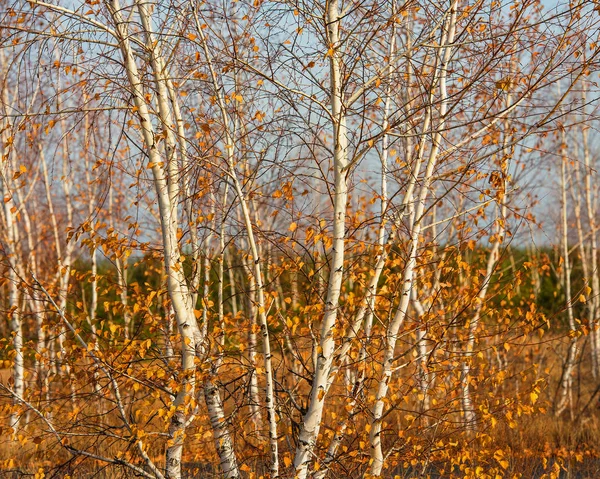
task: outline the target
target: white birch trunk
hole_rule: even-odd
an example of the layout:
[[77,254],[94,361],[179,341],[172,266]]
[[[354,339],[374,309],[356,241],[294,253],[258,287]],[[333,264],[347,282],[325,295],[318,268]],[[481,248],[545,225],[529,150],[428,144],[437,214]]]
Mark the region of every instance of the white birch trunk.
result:
[[[486,268],[486,273],[481,286],[480,291],[476,299],[476,310],[469,322],[468,333],[465,355],[462,365],[461,372],[462,398],[462,406],[466,429],[473,431],[476,429],[476,416],[470,391],[470,361],[473,356],[477,329],[478,328],[482,309],[496,264],[498,260],[501,242],[500,237],[503,233],[503,227],[497,226],[497,237],[488,256]],[[500,217],[495,220],[497,224],[504,221],[504,217]]]
[[[27,296],[27,302],[35,320],[37,335],[35,362],[34,364],[35,378],[38,386],[42,388],[42,394],[46,394],[46,399],[49,400],[48,377],[44,360],[44,356],[46,352],[46,332],[44,322],[45,314],[36,290],[33,288]],[[19,211],[23,219],[24,230],[26,238],[29,257],[27,266],[30,272],[37,275],[38,273],[38,264],[36,246],[36,242],[40,242],[39,236],[34,239],[34,230],[27,206],[26,197],[24,197],[20,189],[16,189],[16,194],[20,205]],[[37,203],[33,197],[31,200],[33,204],[32,210],[37,211]],[[24,264],[22,266],[22,275],[25,276]],[[37,182],[37,172],[36,177],[31,183]]]
[[[592,363],[594,378],[600,376],[600,323],[599,319],[600,313],[600,272],[598,269],[598,250],[596,218],[597,211],[593,192],[597,189],[596,172],[590,158],[588,127],[584,124],[581,129],[582,136],[585,176],[585,201],[591,238],[590,239],[590,254],[591,258],[590,273],[592,279],[588,310],[589,314],[590,332],[592,348]],[[582,92],[582,104],[586,105],[585,83]]]
[[235,280],[235,273],[233,267],[231,248],[228,248],[226,253],[225,258],[227,262],[227,269],[229,284],[229,288],[231,296],[231,304],[232,314],[234,318],[238,315],[238,311],[237,290]]
[[216,449],[220,459],[221,473],[225,479],[237,479],[241,477],[237,463],[235,452],[228,430],[229,423],[226,420],[224,411],[218,388],[212,381],[209,380],[204,383],[204,394],[210,420],[213,431]]
[[[11,183],[10,179],[14,173],[15,166],[13,160],[12,150],[13,138],[9,139],[12,129],[3,122],[2,127],[0,151],[0,198],[2,202],[3,214],[2,220],[5,238],[3,242],[8,262],[8,316],[13,345],[12,370],[13,390],[17,405],[22,401],[25,388],[22,321],[22,313],[20,305],[21,297],[19,286],[20,280],[18,273],[20,260],[18,219],[16,215],[17,211],[17,206],[11,190]],[[16,409],[11,414],[9,423],[15,438],[19,425],[20,415]],[[2,81],[5,80],[5,71],[6,67],[4,53],[0,53],[0,68],[2,68]],[[8,105],[8,93],[6,85],[2,90],[2,97],[4,105]]]
[[333,164],[335,187],[333,202],[333,242],[331,255],[330,272],[318,351],[308,409],[303,418],[294,461],[296,479],[305,479],[308,475],[309,465],[313,458],[313,453],[320,429],[329,375],[332,367],[334,356],[335,340],[333,331],[337,317],[342,283],[345,249],[345,229],[348,194],[347,176],[348,158],[348,147],[346,117],[343,101],[342,55],[340,49],[340,19],[337,0],[328,2],[325,18],[328,42],[332,51],[329,59],[330,69],[330,98],[333,127],[334,155]]
[[561,195],[562,199],[561,212],[561,242],[563,261],[563,268],[562,281],[567,303],[566,306],[570,340],[567,354],[559,383],[555,405],[555,416],[560,416],[567,407],[569,398],[572,381],[572,375],[577,354],[577,341],[576,328],[572,303],[571,278],[571,266],[569,254],[568,239],[568,218],[567,185],[568,180],[566,171],[568,159],[565,154],[566,144],[566,137],[562,129],[561,142],[562,142],[561,149],[562,153],[561,158]]
[[[17,247],[19,239],[17,222],[15,217],[16,207],[12,194],[8,187],[7,180],[11,172],[7,171],[13,163],[6,160],[0,181],[0,193],[3,199],[4,216],[3,221],[6,231],[6,242],[8,257],[8,302],[9,310],[8,315],[14,351],[12,361],[12,375],[13,385],[12,389],[17,399],[16,404],[18,405],[23,396],[25,386],[24,375],[24,366],[22,320],[20,302],[21,296],[19,287],[20,283],[18,272],[19,251]],[[15,436],[19,426],[20,414],[15,410],[10,417],[10,426],[13,430]],[[7,143],[3,140],[3,145]]]
[[226,185],[221,206],[221,210],[222,214],[220,226],[219,237],[218,275],[218,320],[220,331],[217,341],[220,349],[219,354],[219,358],[217,368],[221,366],[225,344],[225,336],[224,293],[224,267],[226,247],[225,243],[226,225],[226,217],[224,213],[228,199],[229,185]]
[[[212,364],[210,372],[211,377],[203,383],[204,396],[213,432],[217,453],[220,459],[221,471],[225,479],[239,479],[240,475],[233,443],[229,430],[230,425],[226,418],[218,386],[212,379],[217,376],[223,360],[223,350],[225,338],[225,329],[223,301],[223,264],[225,249],[225,218],[222,217],[220,231],[220,246],[221,250],[219,258],[220,266],[219,272],[220,276],[218,296],[219,294],[219,323],[221,330],[218,340],[220,350],[217,355],[217,360]],[[226,186],[223,198],[223,208],[228,198],[228,186]]]
[[[62,149],[62,174],[61,183],[65,202],[66,216],[66,220],[65,231],[73,231],[74,226],[73,219],[72,184],[72,180],[70,172],[70,159],[69,146],[67,134],[68,129],[65,121],[61,119],[60,123],[61,127],[62,139],[61,143]],[[59,258],[59,269],[58,273],[59,281],[59,307],[65,312],[68,302],[68,296],[71,279],[71,270],[76,243],[73,239],[67,238],[63,251],[63,256]],[[74,380],[64,344],[64,340],[66,331],[64,325],[60,323],[60,332],[58,336],[59,347],[61,354],[61,362],[69,382],[71,390],[71,399],[74,406],[76,395]],[[61,84],[60,75],[57,82]],[[60,96],[56,98],[60,103]]]
[[[48,169],[44,152],[40,144],[39,149],[39,155],[44,183],[45,194],[48,207],[54,242],[54,246],[57,257],[57,265],[58,267],[56,280],[60,285],[61,270],[62,266],[62,249],[57,219],[52,198],[50,181],[48,173]],[[52,336],[49,346],[52,372],[55,374],[59,373],[59,362],[56,357],[56,346],[57,338]],[[59,330],[63,328],[59,323]]]
[[158,200],[168,290],[182,342],[182,384],[173,404],[176,408],[169,429],[170,438],[166,454],[166,478],[171,479],[181,479],[181,463],[189,405],[194,393],[196,344],[199,330],[194,314],[188,287],[183,272],[182,257],[177,238],[178,221],[177,216],[177,203],[178,191],[174,143],[170,129],[172,125],[168,105],[169,97],[163,76],[164,64],[157,50],[151,27],[150,13],[145,4],[137,3],[138,11],[143,27],[151,58],[152,73],[157,91],[157,98],[160,121],[167,135],[166,146],[166,158],[161,155],[154,130],[151,116],[145,97],[144,87],[136,64],[130,42],[128,29],[118,0],[111,0],[109,12],[114,24],[133,98],[139,118],[139,122]]
[[[98,338],[96,328],[96,318],[98,302],[98,264],[96,236],[96,232],[92,222],[89,229],[90,243],[91,269],[92,280],[91,283],[91,296],[90,303],[87,309],[88,314],[87,319],[93,338],[93,347],[94,351],[99,351]],[[91,166],[87,153],[90,148],[88,133],[90,129],[88,118],[86,115],[85,120],[84,147],[85,151],[84,162],[85,175],[87,186],[87,197],[88,217],[87,221],[91,222],[94,215],[96,195],[96,190],[93,186],[94,183],[91,178]],[[98,379],[97,365],[93,364],[93,386],[95,394],[100,394],[100,385]],[[109,214],[112,220],[110,204],[109,198]]]
[[262,423],[262,417],[260,409],[260,402],[258,380],[256,371],[257,363],[257,338],[256,334],[258,329],[257,320],[256,295],[256,283],[250,267],[246,258],[242,257],[243,264],[246,275],[247,293],[246,291],[247,299],[246,304],[247,316],[250,321],[250,328],[248,332],[248,348],[247,346],[248,361],[250,365],[249,391],[249,396],[251,420],[254,424],[255,432],[259,433]]
[[[338,426],[331,441],[320,469],[315,475],[315,479],[324,479],[337,456],[337,451],[343,440],[348,424],[357,413],[356,409],[358,398],[362,391],[366,375],[368,347],[370,343],[376,302],[377,288],[387,256],[385,249],[386,245],[386,232],[388,201],[387,183],[389,148],[389,135],[385,133],[382,140],[380,188],[380,222],[378,230],[376,264],[373,275],[369,284],[363,305],[359,310],[353,326],[357,332],[364,317],[364,334],[359,354],[359,363],[361,368],[353,386],[354,397],[348,407],[348,414]],[[334,380],[337,371],[347,358],[351,343],[347,340],[340,353],[335,359],[335,363],[332,367],[325,390],[327,393]],[[382,131],[387,131],[389,127],[389,114],[391,102],[391,85],[386,88],[382,127]],[[392,73],[395,57],[396,28],[394,23],[390,40],[388,73]],[[395,13],[395,3],[392,7],[392,18]],[[355,337],[356,333],[351,332],[350,336]]]
[[[445,125],[447,106],[446,78],[455,32],[457,1],[453,0],[444,25],[438,57],[436,61],[436,74],[430,94],[430,103],[423,127],[423,132],[428,131],[433,105],[433,89],[438,83],[440,91],[439,123],[433,138],[431,149],[415,209],[409,213],[413,219],[412,223],[408,257],[403,271],[400,302],[393,319],[387,328],[385,340],[382,376],[378,384],[375,404],[373,408],[370,433],[371,463],[368,473],[374,476],[380,476],[384,465],[384,457],[381,441],[382,418],[387,394],[393,371],[393,361],[398,333],[404,322],[410,301],[413,278],[417,262],[419,242],[425,206],[442,139],[441,133]],[[419,151],[419,158],[416,162],[413,175],[406,193],[403,205],[410,208],[413,203],[413,193],[419,173],[424,146],[425,136],[423,134]]]
[[[428,367],[428,350],[426,342],[426,338],[427,332],[423,319],[425,315],[425,309],[418,297],[417,281],[415,280],[413,285],[412,298],[413,305],[416,311],[419,325],[416,331],[417,350],[419,367],[418,374],[419,388],[423,397],[421,401],[421,412],[424,413],[430,409],[430,400],[429,396],[430,382]],[[428,424],[427,416],[425,416],[425,423]]]
[[115,260],[116,271],[117,275],[117,283],[119,290],[119,296],[123,312],[124,330],[124,337],[127,341],[131,334],[131,316],[128,307],[128,279],[127,281],[128,258],[126,257],[122,260],[118,256]]
[[247,199],[238,178],[234,162],[234,145],[235,139],[231,131],[230,122],[222,92],[212,60],[204,32],[196,15],[196,24],[210,72],[218,106],[221,114],[225,136],[225,155],[228,168],[228,172],[237,195],[245,228],[253,266],[252,274],[256,283],[258,316],[263,349],[263,362],[265,373],[265,400],[269,430],[269,439],[271,456],[270,473],[273,479],[279,477],[279,460],[278,445],[277,422],[272,363],[272,357],[269,336],[263,277],[261,266],[261,259],[259,255]]

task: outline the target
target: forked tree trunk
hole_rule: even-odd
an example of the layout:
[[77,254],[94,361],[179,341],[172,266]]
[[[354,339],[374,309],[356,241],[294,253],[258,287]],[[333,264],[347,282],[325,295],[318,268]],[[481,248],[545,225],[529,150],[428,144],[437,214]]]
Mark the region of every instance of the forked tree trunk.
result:
[[271,479],[279,477],[279,461],[276,404],[274,385],[271,348],[269,335],[264,283],[260,257],[249,206],[245,193],[239,180],[235,164],[235,138],[232,131],[231,124],[221,86],[214,67],[204,31],[197,16],[195,16],[197,30],[201,40],[204,53],[210,71],[210,75],[223,125],[225,137],[225,157],[227,164],[229,176],[237,195],[251,256],[252,267],[251,272],[256,285],[258,313],[258,320],[262,342],[263,363],[265,378],[265,401],[269,434],[269,441],[271,457],[270,468]]
[[333,332],[337,316],[342,283],[345,249],[345,230],[348,195],[347,175],[348,159],[348,144],[345,107],[343,101],[342,54],[340,40],[341,19],[337,0],[328,2],[325,17],[327,37],[331,50],[329,58],[330,74],[330,101],[333,130],[334,153],[333,162],[335,189],[333,201],[333,243],[332,247],[329,279],[322,323],[319,348],[310,395],[308,409],[302,421],[294,462],[296,479],[305,479],[308,475],[309,465],[313,458],[313,453],[320,428],[323,414],[327,384],[334,357],[335,340]]
[[447,70],[454,40],[457,10],[457,0],[453,0],[443,24],[439,51],[436,61],[436,69],[430,93],[429,102],[423,125],[423,133],[427,132],[433,116],[433,88],[439,86],[440,91],[439,122],[432,140],[432,144],[418,196],[415,198],[414,190],[420,174],[424,151],[426,135],[423,134],[410,181],[403,202],[403,209],[408,208],[410,217],[415,219],[411,221],[409,249],[402,276],[400,302],[392,320],[388,326],[385,337],[384,354],[381,377],[378,383],[375,402],[372,411],[370,438],[371,463],[367,473],[373,476],[380,476],[384,465],[384,456],[381,441],[381,436],[384,408],[393,370],[393,362],[398,334],[404,322],[410,301],[413,277],[417,263],[418,250],[426,202],[442,139],[441,133],[444,129],[447,109],[447,93],[446,86]]
[[[356,407],[364,386],[366,377],[368,348],[370,344],[376,305],[377,288],[387,256],[386,249],[386,228],[388,212],[388,188],[387,184],[389,148],[389,135],[385,133],[382,140],[382,150],[380,156],[381,167],[380,184],[380,221],[377,234],[377,248],[376,265],[363,302],[354,321],[354,326],[357,332],[364,317],[364,333],[359,353],[359,359],[360,369],[353,381],[352,390],[353,397],[351,401],[346,407],[348,414],[336,428],[335,432],[319,470],[315,475],[315,479],[324,479],[337,457],[338,449],[342,443],[349,423],[357,413]],[[325,390],[326,394],[333,383],[337,371],[348,358],[351,341],[347,337],[346,346],[335,359],[328,376]],[[387,131],[389,127],[389,117],[391,102],[391,92],[392,84],[386,87],[382,126],[383,131]],[[396,27],[393,25],[388,55],[388,74],[391,74],[394,68],[396,49]],[[395,14],[395,1],[392,6],[392,19]],[[355,337],[354,331],[349,334]]]
[[137,8],[144,31],[146,42],[150,55],[153,78],[157,91],[158,115],[167,137],[165,144],[165,157],[160,152],[159,147],[156,143],[152,118],[148,107],[144,86],[136,64],[129,38],[128,23],[124,20],[121,7],[118,0],[110,0],[109,12],[114,24],[117,37],[137,114],[158,200],[168,291],[181,338],[182,362],[181,386],[173,404],[177,410],[172,416],[169,432],[170,439],[166,454],[166,478],[171,479],[181,479],[181,462],[190,402],[194,395],[196,344],[202,341],[191,302],[191,298],[183,269],[182,256],[177,237],[178,225],[177,201],[179,193],[175,145],[171,129],[173,122],[170,115],[168,90],[163,76],[165,72],[164,65],[153,36],[150,15],[147,4],[137,2]]

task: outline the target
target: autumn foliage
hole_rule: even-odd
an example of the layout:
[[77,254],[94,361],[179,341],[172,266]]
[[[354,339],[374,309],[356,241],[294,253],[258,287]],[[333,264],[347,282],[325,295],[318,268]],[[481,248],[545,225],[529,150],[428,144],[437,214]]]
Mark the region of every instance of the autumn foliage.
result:
[[2,198],[0,221],[0,473],[42,477],[251,478],[559,478],[565,472],[596,478],[600,472],[600,280],[596,221],[599,189],[596,146],[599,7],[583,0],[548,6],[536,1],[276,1],[118,0],[76,1],[0,0],[0,187]]

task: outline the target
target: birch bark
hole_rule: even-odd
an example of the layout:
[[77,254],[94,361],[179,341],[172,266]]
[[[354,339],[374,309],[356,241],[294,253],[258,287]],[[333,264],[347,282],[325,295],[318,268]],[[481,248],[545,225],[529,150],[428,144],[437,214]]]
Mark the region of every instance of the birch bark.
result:
[[577,354],[577,338],[572,301],[571,278],[571,264],[569,255],[568,238],[568,217],[567,186],[568,180],[566,167],[567,168],[568,159],[565,153],[566,147],[566,138],[563,128],[561,136],[561,207],[561,243],[563,263],[562,281],[567,303],[566,308],[570,339],[567,354],[559,383],[555,405],[555,416],[560,416],[567,407],[572,383],[572,375]]
[[[346,361],[351,342],[364,319],[364,334],[359,354],[359,362],[361,369],[356,377],[352,390],[353,398],[348,407],[349,411],[347,417],[339,424],[331,441],[320,469],[315,475],[315,479],[324,479],[337,456],[337,451],[344,438],[348,423],[356,414],[356,409],[358,398],[362,391],[366,375],[368,347],[370,343],[377,296],[377,287],[387,258],[386,247],[386,230],[388,211],[388,180],[389,137],[388,133],[391,98],[391,83],[385,89],[385,100],[382,125],[382,131],[386,132],[382,139],[382,148],[380,156],[381,167],[380,182],[380,221],[377,234],[377,247],[376,265],[363,302],[354,321],[353,328],[346,340],[346,344],[336,356],[329,372],[325,392],[328,392],[341,365]],[[396,28],[394,23],[391,34],[390,44],[388,52],[389,64],[387,70],[390,75],[394,68],[396,49]],[[392,19],[395,14],[395,1],[392,5]]]
[[[12,369],[13,389],[16,399],[16,406],[22,400],[25,387],[23,345],[22,316],[21,306],[20,279],[18,274],[19,252],[18,246],[19,240],[18,224],[15,215],[17,209],[12,192],[9,187],[9,180],[13,163],[10,159],[12,155],[10,150],[6,151],[1,147],[2,165],[0,183],[0,194],[3,199],[3,223],[5,234],[4,248],[8,261],[8,287],[9,291],[8,300],[9,312],[8,314],[13,348]],[[13,430],[14,437],[19,427],[20,415],[17,410],[13,410],[10,417],[10,426]],[[2,133],[2,145],[10,144],[5,133]]]
[[325,19],[327,38],[331,51],[329,59],[330,75],[330,103],[333,126],[334,155],[333,164],[335,187],[333,202],[333,240],[329,279],[319,345],[308,409],[303,418],[294,461],[296,479],[305,479],[308,475],[308,470],[320,429],[329,374],[333,363],[335,343],[333,330],[337,319],[343,272],[345,249],[345,228],[348,197],[347,171],[348,165],[348,145],[345,107],[343,101],[342,55],[340,40],[341,19],[337,0],[327,3]]
[[[596,173],[594,167],[591,163],[591,158],[589,146],[589,134],[587,125],[583,125],[581,129],[585,174],[585,199],[588,222],[591,237],[590,240],[590,274],[592,279],[588,313],[589,313],[590,333],[592,340],[592,359],[593,373],[596,378],[600,375],[600,324],[599,320],[600,310],[600,272],[598,268],[598,255],[597,224],[596,219],[597,209],[594,196],[597,186]],[[582,104],[586,105],[587,101],[586,97],[585,82],[582,91]]]
[[[23,398],[25,387],[25,379],[21,301],[19,270],[20,257],[18,220],[17,215],[17,207],[11,178],[16,170],[13,152],[14,137],[11,136],[12,128],[7,119],[3,118],[0,136],[0,197],[2,201],[2,227],[3,237],[0,246],[7,258],[8,262],[8,316],[13,347],[12,370],[13,389],[17,408]],[[8,82],[7,73],[7,65],[4,52],[0,52],[0,71],[3,84],[2,97],[4,107],[11,104],[9,100],[8,89],[5,82]],[[15,438],[19,427],[20,415],[16,407],[10,414],[9,424]]]
[[265,296],[263,277],[260,257],[256,240],[247,198],[238,177],[234,162],[235,146],[235,139],[232,133],[231,124],[223,96],[222,90],[216,73],[203,29],[199,22],[199,18],[195,15],[197,29],[208,65],[213,86],[223,124],[225,136],[225,158],[227,163],[228,173],[237,196],[250,250],[253,267],[252,273],[256,286],[259,324],[263,350],[263,362],[265,373],[265,401],[267,413],[267,419],[269,430],[269,439],[271,456],[270,473],[272,478],[279,477],[279,462],[277,422],[272,362],[272,356],[269,335]]
[[166,478],[171,479],[181,479],[181,463],[187,420],[187,410],[194,393],[195,383],[195,356],[199,330],[191,303],[191,299],[183,270],[182,257],[177,238],[178,223],[177,206],[178,190],[174,143],[170,130],[172,126],[168,103],[169,97],[162,74],[164,65],[157,50],[150,25],[150,13],[146,4],[137,1],[138,12],[145,32],[147,45],[151,59],[152,71],[157,91],[157,98],[160,121],[167,136],[165,151],[165,157],[160,153],[159,146],[145,94],[144,87],[135,59],[129,38],[128,25],[123,17],[121,7],[118,0],[110,0],[109,12],[114,24],[134,102],[136,107],[145,148],[152,174],[159,207],[165,266],[167,275],[167,286],[182,342],[182,366],[181,387],[174,401],[176,411],[172,417],[169,432],[170,438],[166,454]]
[[440,91],[439,123],[433,138],[432,144],[414,212],[412,207],[416,182],[419,175],[424,147],[425,135],[422,136],[418,156],[408,188],[402,205],[410,210],[409,216],[413,218],[410,234],[409,253],[403,270],[400,302],[393,319],[386,330],[382,375],[377,388],[375,404],[372,411],[370,439],[371,462],[368,473],[373,476],[380,476],[384,465],[384,457],[381,441],[382,424],[385,401],[393,371],[394,352],[399,331],[404,322],[410,301],[413,278],[417,262],[419,243],[425,205],[441,145],[442,137],[446,119],[448,97],[446,87],[447,68],[450,61],[454,40],[457,10],[457,1],[453,0],[443,23],[440,46],[435,68],[436,73],[430,93],[429,106],[423,126],[423,132],[427,131],[433,115],[433,90],[437,86]]

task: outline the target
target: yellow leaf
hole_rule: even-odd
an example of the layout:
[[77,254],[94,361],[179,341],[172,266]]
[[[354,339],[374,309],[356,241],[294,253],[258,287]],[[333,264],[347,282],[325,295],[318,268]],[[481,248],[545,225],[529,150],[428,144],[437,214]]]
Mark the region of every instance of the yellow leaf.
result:
[[515,82],[512,78],[508,77],[506,77],[498,81],[496,81],[495,85],[497,89],[505,91],[510,90],[514,85],[515,87]]
[[289,231],[294,232],[297,228],[297,224],[296,222],[292,222],[289,227]]
[[538,395],[536,391],[532,391],[530,394],[530,397],[532,404],[535,404],[538,398]]

